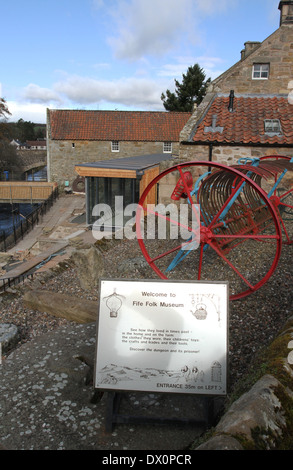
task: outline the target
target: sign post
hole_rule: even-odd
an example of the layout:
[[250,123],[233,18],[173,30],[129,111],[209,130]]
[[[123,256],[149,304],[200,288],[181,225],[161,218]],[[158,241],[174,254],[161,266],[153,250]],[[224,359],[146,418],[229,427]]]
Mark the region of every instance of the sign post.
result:
[[94,384],[96,388],[111,392],[134,391],[165,393],[194,394],[205,396],[225,396],[227,392],[228,309],[228,283],[198,281],[194,282],[115,280],[101,280],[99,312],[97,326],[97,341]]

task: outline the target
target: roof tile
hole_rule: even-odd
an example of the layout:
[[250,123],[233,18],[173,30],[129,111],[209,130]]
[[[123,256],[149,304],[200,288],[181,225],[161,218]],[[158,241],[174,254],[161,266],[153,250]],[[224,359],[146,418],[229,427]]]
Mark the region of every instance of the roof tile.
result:
[[[256,143],[272,144],[276,143],[293,145],[293,105],[291,105],[286,97],[250,97],[240,96],[234,98],[234,105],[233,112],[229,112],[228,107],[229,101],[229,97],[225,96],[216,96],[206,114],[202,120],[198,125],[192,138],[192,141],[199,141],[225,143]],[[264,119],[279,119],[281,124],[282,134],[278,135],[269,135],[264,133]],[[206,128],[212,125],[213,115],[217,115],[216,126],[224,128],[222,133],[216,132],[205,132]]]
[[97,111],[75,110],[48,110],[49,114],[51,139],[56,140],[90,140],[111,141],[115,140],[122,141],[179,141],[179,135],[188,120],[191,116],[191,113],[181,112],[158,112],[136,111]]

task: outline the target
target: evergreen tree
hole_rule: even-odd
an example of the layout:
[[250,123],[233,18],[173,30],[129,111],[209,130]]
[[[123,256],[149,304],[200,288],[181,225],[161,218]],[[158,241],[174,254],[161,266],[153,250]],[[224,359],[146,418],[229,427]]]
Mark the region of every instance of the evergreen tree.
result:
[[166,94],[162,93],[161,98],[164,106],[167,111],[183,111],[188,112],[192,111],[195,103],[199,105],[206,93],[207,88],[211,80],[210,78],[206,80],[206,76],[202,68],[200,68],[198,64],[188,67],[187,73],[182,75],[183,78],[182,83],[175,79],[175,91],[174,93],[169,90],[166,90]]

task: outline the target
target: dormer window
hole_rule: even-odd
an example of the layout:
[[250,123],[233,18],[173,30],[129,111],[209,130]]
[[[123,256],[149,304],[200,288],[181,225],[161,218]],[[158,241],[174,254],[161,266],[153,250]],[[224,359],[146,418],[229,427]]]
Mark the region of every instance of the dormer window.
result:
[[282,134],[282,130],[281,125],[279,119],[265,119],[264,122],[264,126],[265,134],[272,135],[277,135]]
[[253,67],[252,79],[268,79],[269,77],[269,68],[270,68],[269,64],[254,64]]

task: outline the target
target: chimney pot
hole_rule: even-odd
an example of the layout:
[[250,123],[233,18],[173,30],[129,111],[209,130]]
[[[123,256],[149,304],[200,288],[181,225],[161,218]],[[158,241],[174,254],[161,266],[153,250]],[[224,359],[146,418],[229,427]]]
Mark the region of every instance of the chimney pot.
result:
[[278,8],[280,11],[280,26],[283,24],[293,24],[293,2],[292,0],[288,0],[286,1],[280,1]]

